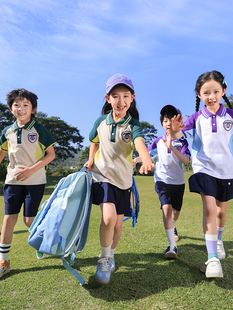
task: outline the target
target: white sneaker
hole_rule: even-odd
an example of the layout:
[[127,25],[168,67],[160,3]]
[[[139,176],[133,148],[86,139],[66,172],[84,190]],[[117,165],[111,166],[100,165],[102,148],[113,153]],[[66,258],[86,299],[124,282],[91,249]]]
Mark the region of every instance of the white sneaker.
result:
[[217,243],[217,251],[218,257],[221,261],[221,259],[225,259],[226,255],[223,244],[223,241],[222,240],[218,240]]
[[171,247],[169,245],[165,252],[165,258],[174,259],[178,258],[177,257],[177,247],[175,246]]
[[214,257],[210,259],[205,263],[207,265],[205,274],[207,278],[216,277],[223,277],[223,274],[221,264],[219,259],[215,257]]

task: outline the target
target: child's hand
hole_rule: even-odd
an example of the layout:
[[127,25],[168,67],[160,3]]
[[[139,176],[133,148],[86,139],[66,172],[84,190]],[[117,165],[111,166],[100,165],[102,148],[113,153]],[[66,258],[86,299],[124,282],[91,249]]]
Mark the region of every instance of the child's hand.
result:
[[134,158],[133,161],[133,168],[135,168],[137,163],[137,158]]
[[185,124],[183,124],[183,117],[181,117],[178,113],[177,117],[176,114],[171,120],[171,130],[175,133],[180,132],[185,126]]
[[84,165],[85,166],[87,166],[87,170],[85,171],[91,172],[92,171],[93,161],[92,163],[89,159]]
[[166,133],[166,141],[164,138],[163,141],[164,143],[167,148],[171,149],[172,143],[172,138],[171,133]]
[[14,175],[16,180],[19,181],[24,181],[28,179],[34,172],[32,168],[33,167],[21,167],[23,166],[19,167],[21,166],[17,167],[23,171],[20,171],[15,174]]
[[139,174],[144,174],[142,173],[148,174],[148,170],[149,172],[150,170],[155,168],[155,163],[154,165],[151,161],[151,163],[143,164],[140,168],[139,172],[141,173]]

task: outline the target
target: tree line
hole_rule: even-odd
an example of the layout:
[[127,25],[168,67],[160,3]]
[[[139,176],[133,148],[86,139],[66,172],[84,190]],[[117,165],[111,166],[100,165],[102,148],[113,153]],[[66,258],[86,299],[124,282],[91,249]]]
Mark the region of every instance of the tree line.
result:
[[[55,146],[56,158],[49,166],[61,165],[66,159],[70,158],[74,158],[76,154],[82,150],[84,137],[80,133],[79,129],[75,127],[69,125],[63,120],[58,117],[48,117],[48,115],[42,112],[37,112],[36,115],[35,120],[42,125],[50,132],[57,142]],[[0,134],[4,128],[13,124],[13,116],[7,105],[0,103]],[[1,180],[5,179],[6,172],[6,168],[8,164],[8,159],[4,158],[0,166],[0,178]]]

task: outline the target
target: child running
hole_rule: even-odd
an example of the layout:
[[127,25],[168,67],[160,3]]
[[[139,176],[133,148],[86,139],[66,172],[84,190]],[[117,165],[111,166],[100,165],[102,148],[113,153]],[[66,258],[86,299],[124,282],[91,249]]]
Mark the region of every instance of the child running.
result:
[[100,230],[100,238],[101,254],[99,258],[95,275],[97,282],[103,284],[109,284],[111,273],[115,271],[114,251],[117,245],[121,235],[124,214],[129,213],[130,203],[130,197],[132,182],[132,152],[135,146],[141,157],[143,162],[140,172],[147,174],[154,166],[151,160],[145,144],[141,126],[139,122],[139,114],[136,107],[134,88],[132,81],[126,76],[121,74],[117,74],[109,78],[106,84],[106,101],[102,109],[102,116],[97,119],[89,135],[89,139],[92,143],[90,147],[89,160],[85,164],[88,171],[92,171],[94,180],[93,187],[93,203],[101,206],[102,216]]
[[[226,95],[227,84],[223,75],[219,71],[214,71],[203,73],[197,80],[195,88],[196,96],[196,111],[183,125],[180,117],[174,117],[172,127],[175,132],[181,129],[184,131],[191,131],[193,137],[192,152],[192,165],[194,174],[190,177],[189,182],[190,191],[195,192],[200,194],[203,202],[203,230],[208,256],[206,271],[205,273],[206,277],[223,277],[223,274],[220,259],[224,259],[226,255],[223,244],[222,236],[226,220],[226,213],[228,201],[233,198],[233,132],[233,112],[232,107]],[[219,102],[223,98],[229,107],[227,108]],[[199,112],[200,100],[205,104]]]
[[[188,143],[186,139],[182,138],[178,140],[173,140],[171,136],[171,119],[179,114],[181,116],[180,110],[171,105],[165,105],[160,112],[160,121],[165,131],[165,135],[154,140],[148,148],[151,157],[158,156],[154,173],[155,185],[155,191],[158,193],[161,204],[161,208],[163,213],[163,218],[164,226],[169,245],[165,252],[165,258],[173,259],[177,258],[177,245],[176,243],[179,239],[175,224],[178,219],[182,206],[185,184],[184,172],[182,168],[182,163],[186,165],[189,163],[191,154],[188,148]],[[142,160],[139,156],[133,160],[134,165]]]
[[0,254],[0,278],[10,271],[10,266],[9,253],[13,237],[13,233],[22,204],[24,204],[24,222],[29,228],[32,223],[37,213],[40,202],[43,196],[46,179],[45,171],[44,167],[52,161],[55,157],[54,146],[56,142],[49,132],[41,125],[35,122],[34,118],[37,108],[37,95],[22,88],[10,92],[7,96],[7,104],[14,117],[15,122],[3,130],[0,139],[0,164],[8,150],[9,164],[7,170],[7,174],[4,187],[5,214],[1,233]]

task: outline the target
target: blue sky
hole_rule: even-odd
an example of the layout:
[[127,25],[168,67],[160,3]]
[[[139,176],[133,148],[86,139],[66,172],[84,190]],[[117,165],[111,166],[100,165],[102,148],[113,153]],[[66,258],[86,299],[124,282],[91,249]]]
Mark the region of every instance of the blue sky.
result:
[[38,110],[53,116],[59,117],[71,125],[77,127],[85,138],[83,146],[89,146],[88,135],[93,123],[100,114],[104,101],[106,79],[114,74],[121,73],[130,77],[134,84],[140,119],[154,125],[159,135],[163,134],[159,119],[159,111],[166,104],[172,104],[181,109],[184,119],[195,111],[195,101],[194,86],[199,75],[206,71],[219,70],[225,75],[228,86],[227,95],[233,94],[233,7],[232,0],[213,0],[209,1],[195,0],[138,0],[133,1],[79,0],[6,0],[0,2],[0,101],[6,104],[6,95],[10,90],[22,87],[36,93],[38,97]]

